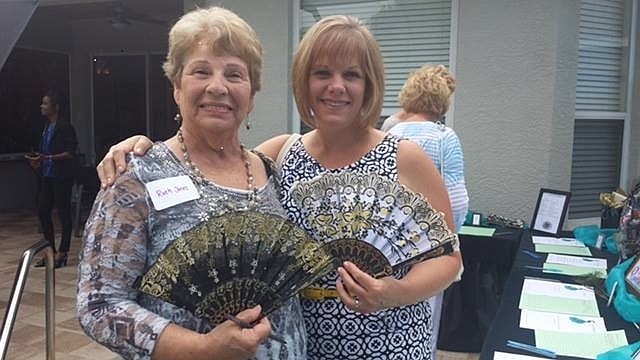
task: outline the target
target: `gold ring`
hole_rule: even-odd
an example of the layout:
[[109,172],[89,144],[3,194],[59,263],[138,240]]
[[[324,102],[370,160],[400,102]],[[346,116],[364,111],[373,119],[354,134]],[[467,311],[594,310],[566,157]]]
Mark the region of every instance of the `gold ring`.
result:
[[357,308],[359,308],[360,304],[359,299],[356,297],[354,297],[354,306]]

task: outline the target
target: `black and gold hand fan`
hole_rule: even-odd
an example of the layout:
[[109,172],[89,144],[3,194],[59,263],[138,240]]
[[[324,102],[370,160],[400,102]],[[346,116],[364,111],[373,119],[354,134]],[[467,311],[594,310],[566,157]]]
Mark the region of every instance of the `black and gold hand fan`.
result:
[[398,268],[450,253],[459,248],[457,235],[448,229],[442,213],[435,210],[422,195],[412,191],[396,181],[392,181],[376,174],[362,174],[346,171],[338,173],[324,173],[312,179],[294,184],[291,193],[292,199],[301,212],[303,219],[316,238],[324,243],[324,247],[340,262],[347,260],[353,262],[362,270],[375,277],[391,276]]
[[210,219],[183,234],[162,252],[157,260],[135,284],[140,291],[186,309],[199,317],[209,319],[215,326],[225,320],[227,315],[231,315],[260,304],[265,315],[271,313],[300,290],[333,269],[332,257],[301,228],[292,222],[280,216],[253,211],[229,212]]

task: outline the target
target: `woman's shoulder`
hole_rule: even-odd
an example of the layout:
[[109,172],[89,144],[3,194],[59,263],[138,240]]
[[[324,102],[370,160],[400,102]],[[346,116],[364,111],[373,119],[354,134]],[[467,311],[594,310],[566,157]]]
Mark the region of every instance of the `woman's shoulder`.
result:
[[151,148],[142,156],[134,155],[131,151],[127,156],[128,167],[134,176],[144,183],[169,176],[184,175],[184,170],[175,156],[164,142],[155,142]]
[[280,151],[287,141],[291,136],[291,134],[284,134],[275,136],[263,142],[254,149],[272,159],[276,159]]
[[273,175],[277,176],[279,173],[277,166],[274,159],[273,159],[262,152],[257,148],[250,150],[250,152],[256,155],[262,162],[266,171],[267,177],[269,177]]

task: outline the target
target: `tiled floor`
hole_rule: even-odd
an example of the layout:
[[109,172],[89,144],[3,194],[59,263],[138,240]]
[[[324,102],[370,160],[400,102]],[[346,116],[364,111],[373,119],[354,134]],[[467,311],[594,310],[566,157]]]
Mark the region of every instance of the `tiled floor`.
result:
[[[75,315],[76,274],[77,254],[80,244],[80,238],[73,237],[71,245],[70,260],[68,266],[56,270],[56,311],[55,315],[56,327],[56,358],[74,360],[105,360],[118,359],[119,357],[94,342],[83,333]],[[31,267],[12,335],[6,358],[14,360],[37,360],[45,359],[45,299],[44,295],[45,283],[45,269]],[[0,213],[0,308],[2,321],[4,321],[5,313],[13,285],[18,264],[23,251],[40,240],[42,235],[38,233],[37,221],[34,214],[24,213]]]
[[[81,243],[81,238],[72,238],[69,264],[65,267],[56,270],[56,358],[68,360],[107,360],[120,358],[94,342],[83,333],[75,315],[75,307],[77,254]],[[11,339],[6,359],[17,360],[38,360],[45,359],[45,300],[44,296],[45,280],[45,269],[31,267]],[[4,320],[7,305],[12,289],[18,263],[23,251],[40,240],[42,235],[38,233],[37,219],[33,213],[0,213],[0,319]],[[437,360],[478,360],[478,354],[439,352]]]

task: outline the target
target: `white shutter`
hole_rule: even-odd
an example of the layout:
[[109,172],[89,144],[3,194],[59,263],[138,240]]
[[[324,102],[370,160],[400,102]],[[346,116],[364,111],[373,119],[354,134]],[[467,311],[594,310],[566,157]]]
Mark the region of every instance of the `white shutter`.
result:
[[397,98],[400,89],[410,72],[418,68],[425,63],[449,65],[449,56],[452,0],[364,1],[301,0],[301,34],[305,33],[310,26],[322,17],[339,14],[352,15],[361,19],[373,33],[379,43],[385,62],[385,91],[383,115],[390,115],[400,109]]
[[625,7],[624,0],[582,0],[580,7],[579,32],[579,50],[576,95],[576,111],[610,111],[617,112],[624,111],[624,87],[626,83],[624,77],[626,73],[623,68],[625,51],[628,40],[624,30],[625,20],[624,11]]
[[589,119],[576,121],[574,132],[571,187],[571,195],[569,213],[572,219],[599,217],[601,208],[598,195],[602,192],[610,192],[618,186],[619,180],[621,153],[622,145],[623,121],[617,121]]
[[582,0],[580,4],[579,21],[579,40],[576,94],[576,115],[575,119],[571,183],[571,198],[568,217],[573,219],[599,217],[601,206],[598,195],[603,192],[610,192],[619,186],[621,165],[623,133],[626,107],[626,87],[628,83],[628,70],[629,36],[627,27],[630,22],[625,11],[629,0]]

